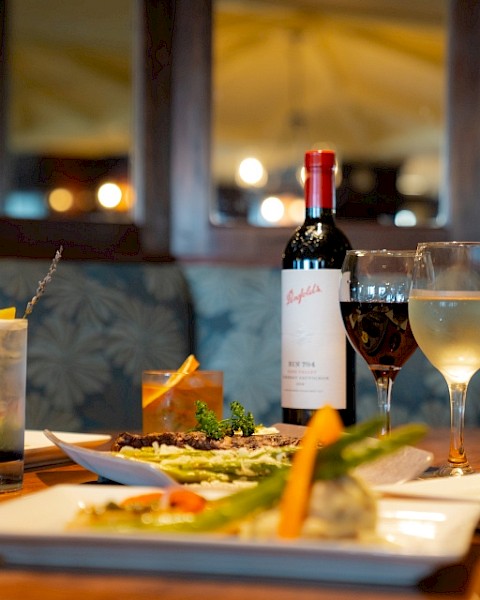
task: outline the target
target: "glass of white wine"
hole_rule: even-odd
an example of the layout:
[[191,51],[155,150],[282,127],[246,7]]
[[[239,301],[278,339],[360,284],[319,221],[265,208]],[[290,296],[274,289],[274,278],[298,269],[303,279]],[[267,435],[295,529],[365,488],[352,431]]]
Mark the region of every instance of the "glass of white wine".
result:
[[449,388],[451,423],[448,462],[437,470],[437,476],[456,476],[474,472],[468,461],[464,446],[464,417],[467,388],[472,377],[480,366],[480,243],[470,242],[436,242],[419,244],[417,248],[409,304],[409,319],[416,341],[427,358],[444,376]]

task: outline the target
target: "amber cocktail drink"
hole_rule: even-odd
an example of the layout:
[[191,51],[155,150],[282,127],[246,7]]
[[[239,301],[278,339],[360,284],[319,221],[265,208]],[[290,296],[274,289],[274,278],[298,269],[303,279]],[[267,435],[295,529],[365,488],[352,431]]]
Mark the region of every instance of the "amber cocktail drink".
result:
[[181,432],[191,429],[196,426],[196,401],[204,402],[216,415],[220,420],[223,410],[223,373],[219,371],[202,371],[198,370],[188,374],[177,372],[155,370],[157,371],[144,371],[142,378],[142,399],[143,433],[162,432],[168,431]]

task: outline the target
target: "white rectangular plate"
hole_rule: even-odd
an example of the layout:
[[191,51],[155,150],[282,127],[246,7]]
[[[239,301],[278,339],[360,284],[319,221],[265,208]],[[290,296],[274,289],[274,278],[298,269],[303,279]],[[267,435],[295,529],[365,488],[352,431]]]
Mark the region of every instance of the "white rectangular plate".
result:
[[382,492],[402,496],[461,501],[472,501],[480,504],[480,473],[462,476],[440,477],[433,477],[425,479],[392,484],[393,485],[379,485],[377,489]]
[[[29,468],[46,464],[52,464],[63,461],[69,460],[65,453],[47,439],[43,432],[39,430],[25,430],[25,466]],[[91,434],[60,432],[54,432],[62,439],[71,443],[86,447],[95,447],[110,440],[112,436],[100,434]]]
[[114,534],[102,532],[70,532],[65,528],[82,504],[116,501],[154,489],[117,486],[65,486],[56,487],[0,504],[0,562],[17,565],[71,567],[174,573],[284,578],[306,581],[333,581],[382,584],[412,585],[442,565],[460,560],[468,551],[474,529],[480,515],[480,505],[472,503],[427,502],[407,499],[383,499],[379,501],[380,517],[378,532],[380,540],[369,544],[348,540],[339,541],[253,542],[210,534],[193,536],[146,534]]

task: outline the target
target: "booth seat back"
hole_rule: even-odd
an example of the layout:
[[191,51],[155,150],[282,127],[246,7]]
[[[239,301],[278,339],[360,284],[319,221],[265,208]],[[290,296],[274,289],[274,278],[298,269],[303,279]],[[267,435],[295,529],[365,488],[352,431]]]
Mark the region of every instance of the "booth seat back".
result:
[[[29,317],[26,422],[29,429],[45,428],[69,431],[132,430],[141,428],[141,371],[150,368],[168,368],[181,363],[191,350],[191,310],[188,286],[181,270],[176,265],[151,263],[125,264],[93,262],[72,262],[60,261],[57,271]],[[49,262],[41,260],[1,259],[0,264],[0,306],[17,306],[17,313],[20,317],[28,300],[32,297],[39,282],[48,271]]]
[[[141,372],[146,369],[167,369],[180,365],[189,353],[195,352],[203,369],[218,369],[224,372],[225,412],[234,399],[253,412],[258,423],[270,424],[281,420],[280,395],[280,270],[260,267],[133,263],[73,262],[64,259],[29,318],[27,389],[27,428],[75,431],[139,430],[141,426]],[[448,425],[449,407],[447,387],[442,377],[418,350],[401,371],[393,388],[392,415],[394,424],[421,421],[431,425]],[[0,259],[0,307],[15,305],[20,316],[50,266],[48,260]],[[358,358],[356,380],[357,412],[360,421],[376,413],[376,397],[373,378],[363,360]],[[480,425],[479,377],[472,379],[467,400],[466,425]]]
[[[184,271],[190,286],[195,312],[197,353],[204,367],[223,370],[225,374],[225,401],[239,400],[246,406],[265,424],[270,424],[281,420],[280,398],[280,269],[209,266],[187,266]],[[392,408],[393,425],[414,422],[423,422],[433,426],[448,426],[450,417],[447,385],[438,371],[432,367],[421,351],[417,350],[398,375],[393,387]],[[356,358],[356,392],[358,421],[374,416],[377,410],[376,392],[373,377],[362,358]],[[469,387],[465,420],[467,425],[480,425],[480,374],[476,374]]]

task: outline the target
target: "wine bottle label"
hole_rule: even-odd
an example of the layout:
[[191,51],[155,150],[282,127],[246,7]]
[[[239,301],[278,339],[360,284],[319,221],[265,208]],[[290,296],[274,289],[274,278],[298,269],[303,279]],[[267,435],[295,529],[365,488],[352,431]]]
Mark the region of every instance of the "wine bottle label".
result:
[[282,407],[296,409],[316,409],[327,404],[337,409],[346,409],[346,335],[341,316],[338,293],[341,273],[339,269],[301,270],[292,270],[284,269],[282,275]]

